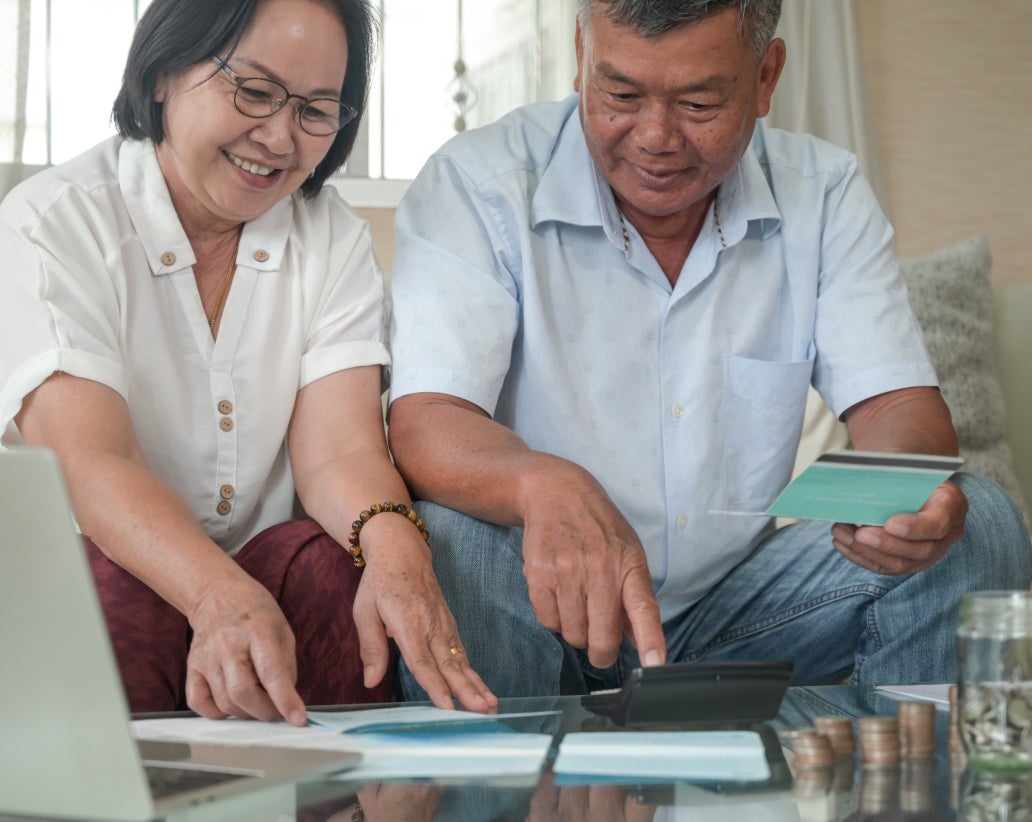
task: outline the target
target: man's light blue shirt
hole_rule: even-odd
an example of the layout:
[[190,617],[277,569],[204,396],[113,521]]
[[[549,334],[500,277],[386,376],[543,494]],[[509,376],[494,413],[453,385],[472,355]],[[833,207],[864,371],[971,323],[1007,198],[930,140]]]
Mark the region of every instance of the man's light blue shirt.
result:
[[449,393],[480,406],[534,448],[578,462],[598,479],[643,541],[664,621],[684,610],[745,557],[772,526],[769,519],[717,512],[763,512],[790,479],[811,381],[837,415],[870,396],[915,385],[937,385],[891,249],[892,230],[850,153],[812,138],[758,126],[750,148],[719,189],[716,204],[725,249],[711,209],[674,287],[630,224],[628,252],[613,194],[589,156],[573,96],[564,101],[527,106],[486,127],[455,137],[430,159],[398,207],[393,277],[392,398],[418,392]]

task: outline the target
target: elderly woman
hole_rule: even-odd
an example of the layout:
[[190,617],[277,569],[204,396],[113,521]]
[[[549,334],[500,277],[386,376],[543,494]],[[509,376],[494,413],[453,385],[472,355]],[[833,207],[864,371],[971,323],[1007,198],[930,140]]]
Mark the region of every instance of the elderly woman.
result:
[[2,446],[26,444],[56,451],[65,472],[132,709],[150,711],[189,707],[203,715],[306,721],[305,705],[389,700],[392,639],[438,705],[451,706],[453,695],[473,709],[496,702],[470,666],[432,571],[424,523],[408,511],[408,494],[388,455],[381,416],[381,372],[389,357],[382,340],[383,287],[367,227],[324,181],[343,164],[352,147],[366,98],[375,21],[365,0],[153,0],[137,29],[113,115],[120,135],[18,187],[0,205],[0,434]]

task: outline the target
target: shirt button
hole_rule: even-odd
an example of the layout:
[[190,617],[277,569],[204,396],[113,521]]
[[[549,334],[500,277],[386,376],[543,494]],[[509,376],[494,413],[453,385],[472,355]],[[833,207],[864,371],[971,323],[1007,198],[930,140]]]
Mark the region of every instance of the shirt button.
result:
[[269,258],[269,253],[264,250],[260,249],[255,251],[253,256],[255,260],[262,263],[266,262]]
[[235,490],[233,486],[228,484],[226,484],[220,487],[220,495],[224,500],[228,500],[232,499],[235,493]]
[[160,260],[163,266],[171,266],[175,263],[177,258],[175,254],[171,252],[166,252],[161,255]]
[[687,527],[688,522],[688,518],[684,515],[679,515],[676,520],[676,524],[679,529],[683,529]]
[[222,516],[227,516],[231,512],[232,508],[231,504],[226,501],[221,501],[216,508],[217,512]]
[[679,405],[674,405],[671,410],[672,416],[677,419],[681,419],[684,415],[685,411],[683,407]]
[[219,426],[223,432],[227,432],[231,431],[234,426],[233,420],[228,417],[224,417],[219,421]]
[[217,407],[219,412],[225,415],[231,413],[233,409],[233,403],[227,400],[223,400],[219,402]]

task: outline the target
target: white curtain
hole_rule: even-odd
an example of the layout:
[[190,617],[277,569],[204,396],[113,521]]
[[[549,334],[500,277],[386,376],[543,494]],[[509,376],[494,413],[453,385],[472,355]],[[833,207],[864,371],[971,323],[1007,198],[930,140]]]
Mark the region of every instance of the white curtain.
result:
[[[787,62],[773,99],[771,112],[767,119],[771,125],[791,131],[810,133],[850,150],[857,155],[860,169],[869,180],[884,210],[888,214],[888,201],[877,139],[872,118],[853,0],[785,0],[778,33],[787,43]],[[815,391],[810,389],[803,429],[803,440],[797,456],[795,471],[799,472],[825,451],[848,446],[846,427],[837,420]]]
[[861,170],[870,182],[884,210],[888,213],[888,202],[877,140],[873,123],[853,0],[785,0],[778,33],[787,43],[787,63],[775,94],[768,121],[779,128],[810,133],[848,149],[857,155]]
[[[788,45],[788,62],[777,91],[769,121],[780,128],[810,132],[855,151],[882,204],[887,207],[875,136],[872,126],[852,0],[785,0],[780,31]],[[31,0],[0,0],[0,194],[38,167],[24,165],[23,153],[26,131],[26,95],[29,67],[29,43]],[[576,0],[504,0],[502,6],[538,18],[536,53],[523,59],[534,67],[534,95],[544,99],[557,99],[570,91],[575,70],[573,55],[573,24]],[[119,0],[117,9],[127,11],[145,5]],[[64,20],[71,7],[60,4]],[[36,44],[43,42],[37,32]],[[38,27],[46,21],[35,21]]]
[[0,197],[24,176],[23,153],[26,128],[26,108],[29,55],[30,10],[31,0],[0,0],[0,77],[4,87],[0,96]]

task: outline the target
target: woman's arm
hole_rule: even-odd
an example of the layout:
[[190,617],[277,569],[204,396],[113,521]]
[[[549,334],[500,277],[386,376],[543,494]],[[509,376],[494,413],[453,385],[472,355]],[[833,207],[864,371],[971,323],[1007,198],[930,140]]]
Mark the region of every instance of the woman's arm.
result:
[[[437,705],[451,708],[453,694],[468,708],[484,710],[497,702],[463,654],[453,654],[452,647],[462,647],[456,625],[435,577],[428,547],[418,529],[403,516],[382,514],[370,518],[361,531],[361,545],[366,562],[354,609],[367,687],[380,682],[387,668],[388,654],[387,636],[393,636],[411,671]],[[298,494],[305,510],[338,542],[344,546],[360,511],[377,502],[410,503],[409,495],[389,456],[384,432],[380,394],[381,372],[377,365],[339,371],[305,386],[298,395],[288,434],[288,446]]]
[[79,526],[109,558],[142,581],[187,617],[194,632],[188,660],[187,699],[191,709],[212,719],[229,715],[273,719],[282,716],[301,726],[306,720],[304,705],[295,688],[296,670],[293,635],[275,600],[262,585],[251,578],[205,534],[181,496],[148,469],[125,402],[118,393],[98,382],[55,373],[27,397],[15,421],[27,444],[53,449],[62,464]]

